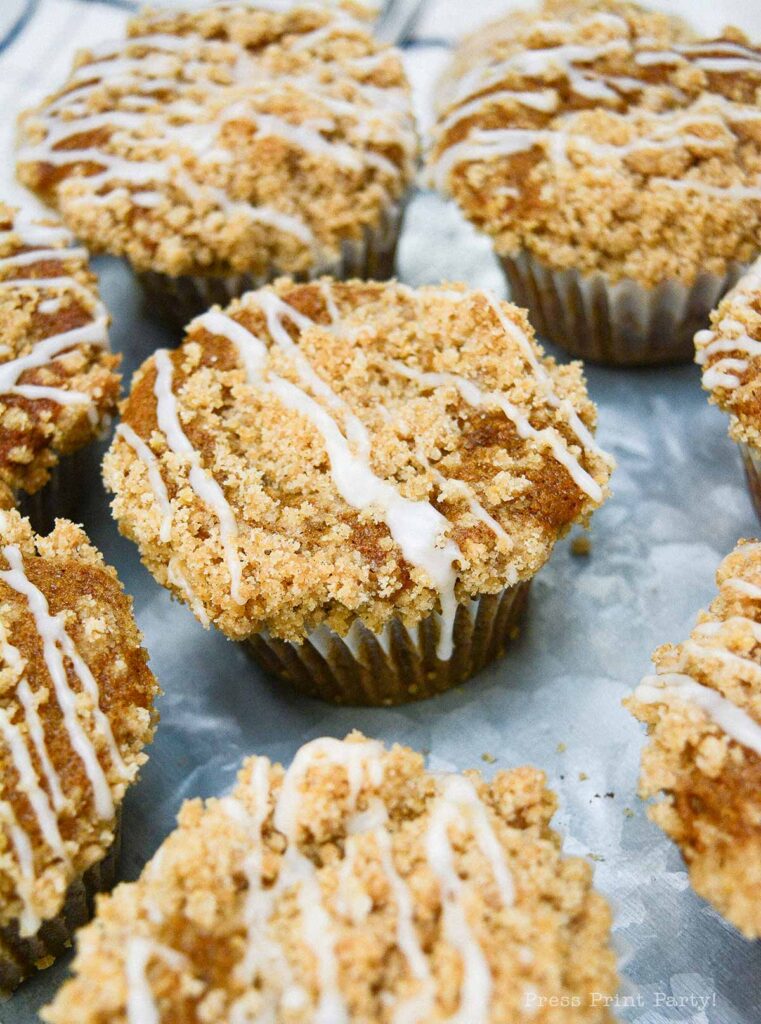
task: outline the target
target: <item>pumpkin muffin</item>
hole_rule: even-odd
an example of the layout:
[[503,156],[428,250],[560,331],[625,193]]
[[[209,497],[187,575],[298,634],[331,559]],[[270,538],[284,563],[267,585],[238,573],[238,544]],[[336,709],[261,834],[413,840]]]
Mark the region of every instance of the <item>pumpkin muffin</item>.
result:
[[543,355],[522,310],[459,284],[413,289],[398,283],[316,281],[302,284],[284,279],[193,320],[178,351],[158,351],[137,372],[103,471],[121,531],[137,543],[144,561],[157,580],[230,637],[248,643],[265,667],[315,695],[342,702],[384,704],[425,697],[464,680],[500,652],[515,629],[528,584],[572,523],[584,522],[606,497],[611,461],[594,442],[595,408],[587,396],[579,363],[560,367]]
[[126,39],[82,51],[63,87],[21,118],[18,173],[22,182],[59,210],[64,220],[92,249],[127,257],[155,304],[183,326],[192,315],[285,273],[305,279],[319,275],[388,277],[392,271],[404,197],[415,171],[417,144],[408,85],[398,51],[374,41],[368,25],[329,5],[230,3],[192,11],[148,10],[129,20]]
[[537,332],[577,356],[614,364],[646,364],[690,359],[694,332],[706,323],[709,311],[761,249],[761,51],[736,29],[726,29],[719,39],[700,39],[681,21],[620,0],[546,0],[538,12],[512,14],[466,39],[442,82],[439,118],[429,160],[434,183],[457,200],[467,217],[492,236],[517,303],[528,307]]
[[96,920],[79,934],[75,973],[42,1017],[51,1024],[102,1024],[130,1020],[216,1023],[267,1019],[275,1024],[430,1022],[453,1020],[479,1024],[602,1024],[614,1020],[600,997],[614,997],[616,976],[608,905],[593,889],[589,863],[560,855],[560,837],[548,827],[557,803],[541,772],[527,766],[499,773],[488,783],[475,771],[459,774],[426,773],[422,757],[406,747],[387,748],[354,732],[347,740],[317,739],[299,749],[288,771],[264,757],[248,758],[230,797],[185,803],[176,828],[135,883],[125,884],[99,903]]
[[108,316],[98,296],[97,280],[89,268],[87,251],[73,244],[72,234],[57,221],[36,219],[0,201],[0,508],[13,507],[19,499],[38,528],[52,526],[54,514],[75,514],[77,494],[83,484],[82,461],[69,458],[60,467],[59,458],[82,450],[93,440],[103,435],[116,408],[120,384],[117,356],[110,353],[108,342]]
[[136,777],[155,726],[153,702],[157,689],[133,616],[131,600],[125,595],[117,577],[80,528],[61,518],[47,537],[36,536],[27,520],[14,510],[0,513],[0,991],[11,990],[31,972],[50,963],[70,943],[72,931],[90,917],[94,892],[113,884],[118,847],[119,811],[126,788]]
[[716,572],[719,592],[707,612],[702,612],[688,642],[660,647],[653,656],[658,674],[645,678],[628,702],[629,709],[649,726],[650,742],[643,754],[640,790],[643,799],[662,793],[664,798],[651,809],[651,816],[679,846],[685,858],[693,888],[748,938],[761,938],[761,680],[761,543],[741,541]]
[[760,259],[727,295],[711,315],[711,328],[698,332],[695,337],[696,361],[703,367],[702,384],[710,395],[710,401],[730,415],[730,435],[740,447],[749,488],[757,513],[761,518],[761,406],[759,402],[761,378],[761,261]]

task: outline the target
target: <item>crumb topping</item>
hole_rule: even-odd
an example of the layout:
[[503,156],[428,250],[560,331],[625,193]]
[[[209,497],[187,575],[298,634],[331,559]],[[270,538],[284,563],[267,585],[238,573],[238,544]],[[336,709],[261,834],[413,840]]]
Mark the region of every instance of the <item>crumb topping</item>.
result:
[[539,1021],[548,1024],[613,1021],[608,1009],[595,1003],[592,993],[612,994],[617,988],[607,903],[591,888],[591,868],[585,861],[560,856],[560,839],[548,826],[556,805],[542,774],[529,766],[498,773],[489,784],[476,772],[443,776],[426,773],[421,756],[399,745],[389,749],[356,733],[345,740],[319,739],[302,747],[287,772],[263,756],[247,759],[231,797],[185,803],[177,827],[138,879],[99,901],[97,919],[79,934],[75,974],[42,1017],[51,1024],[124,1021],[140,1007],[140,1020],[159,1019],[188,1024],[267,1019],[290,1024],[461,1020],[473,1024]]
[[703,272],[725,275],[728,265],[752,261],[761,247],[761,51],[736,29],[725,29],[720,39],[699,39],[683,22],[620,0],[547,0],[537,13],[516,13],[481,30],[463,44],[442,84],[442,103],[430,157],[431,175],[439,187],[452,195],[475,224],[492,235],[499,254],[528,250],[551,268],[604,273],[613,281],[629,277],[650,288],[671,277],[689,285]]
[[284,279],[193,320],[179,350],[157,352],[137,372],[103,471],[120,529],[138,544],[145,563],[161,583],[236,640],[264,630],[296,642],[324,621],[343,636],[358,617],[377,633],[394,614],[411,626],[436,609],[452,622],[457,600],[499,591],[535,574],[570,524],[584,520],[606,497],[611,461],[594,443],[595,408],[586,395],[580,363],[560,366],[543,355],[522,310],[459,284],[413,290],[400,284],[320,281],[300,285]]
[[171,274],[266,273],[273,267],[296,275],[335,263],[345,245],[362,239],[402,197],[414,173],[417,144],[408,86],[398,50],[374,42],[365,23],[323,4],[262,5],[231,4],[198,11],[145,11],[128,22],[127,38],[79,53],[71,76],[61,89],[22,117],[18,177],[60,211],[67,224],[92,248],[126,256],[137,269]]
[[127,787],[146,759],[141,748],[151,740],[156,720],[152,702],[158,690],[133,617],[131,599],[124,594],[114,569],[106,565],[81,528],[61,518],[47,537],[35,536],[27,520],[12,511],[0,513],[0,928],[17,921],[21,935],[30,936],[61,910],[69,884],[103,856],[113,841],[117,810]]
[[717,571],[718,594],[685,643],[660,647],[653,656],[658,674],[645,678],[626,705],[649,728],[650,742],[643,754],[640,790],[643,799],[660,793],[664,798],[651,809],[651,817],[678,843],[687,863],[694,888],[749,938],[761,938],[761,757],[761,543],[742,541]]
[[730,415],[730,433],[734,440],[761,446],[761,340],[761,261],[760,259],[725,297],[711,316],[711,328],[697,333],[695,337],[697,363],[703,367],[702,384],[711,396],[710,400]]
[[102,434],[115,410],[121,381],[116,371],[120,359],[109,352],[107,327],[110,320],[98,297],[97,280],[89,268],[87,251],[73,244],[72,235],[56,221],[31,219],[26,213],[0,203],[0,508],[13,507],[16,489],[32,493],[43,487],[60,455],[70,454]]

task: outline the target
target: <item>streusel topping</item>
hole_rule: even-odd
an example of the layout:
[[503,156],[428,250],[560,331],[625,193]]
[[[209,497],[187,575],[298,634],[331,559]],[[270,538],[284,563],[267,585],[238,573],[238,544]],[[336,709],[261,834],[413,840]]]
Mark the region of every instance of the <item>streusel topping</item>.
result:
[[593,994],[613,994],[616,983],[608,906],[591,887],[591,867],[581,859],[560,857],[560,838],[547,826],[556,806],[542,773],[528,767],[498,773],[490,784],[473,771],[462,775],[428,774],[419,755],[399,745],[389,749],[356,733],[345,740],[318,739],[301,748],[287,772],[264,757],[248,758],[231,797],[185,803],[178,826],[137,880],[99,902],[97,920],[80,933],[74,976],[42,1016],[52,1024],[82,1024],[129,1019],[193,1024],[266,1019],[291,1024],[325,1024],[462,1021],[471,1024],[540,1021],[546,1024],[612,1021],[610,1013]]
[[464,44],[442,86],[442,107],[430,158],[433,179],[457,199],[468,217],[493,236],[499,254],[528,250],[551,268],[605,273],[613,280],[630,277],[649,287],[671,277],[690,284],[702,271],[725,274],[728,264],[754,259],[761,247],[761,54],[738,30],[726,29],[720,39],[700,40],[681,22],[617,0],[546,0],[539,13],[515,14],[483,29]]
[[60,210],[67,224],[93,248],[126,256],[137,269],[179,274],[265,273],[272,266],[297,274],[334,262],[345,244],[363,239],[367,231],[380,226],[384,212],[400,199],[413,176],[417,145],[407,84],[398,51],[374,42],[367,26],[343,11],[320,4],[262,5],[227,4],[198,11],[147,11],[128,22],[127,39],[80,52],[67,84],[22,118],[19,175],[23,182]]
[[664,799],[652,808],[652,818],[681,846],[694,888],[749,938],[761,938],[761,675],[761,543],[742,541],[716,572],[719,592],[707,612],[702,612],[687,642],[658,648],[654,657],[658,674],[645,678],[627,703],[631,711],[649,726],[650,742],[643,755],[640,788],[643,798],[663,793]]
[[157,688],[133,617],[131,600],[125,595],[114,570],[106,565],[81,528],[61,519],[47,537],[35,536],[27,520],[14,511],[0,513],[0,928],[17,920],[21,935],[28,936],[61,910],[69,883],[102,857],[112,842],[116,811],[128,786],[145,760],[142,748],[151,740],[156,720],[152,707]]
[[400,284],[320,281],[300,285],[284,279],[193,320],[179,350],[157,352],[137,373],[103,472],[121,530],[138,544],[149,570],[207,621],[215,621],[230,637],[242,639],[265,628],[277,636],[298,641],[323,620],[343,635],[357,617],[378,632],[394,613],[413,625],[438,606],[451,626],[458,600],[503,589],[533,575],[545,561],[558,537],[605,500],[611,461],[594,443],[595,408],[586,395],[580,364],[559,366],[543,355],[522,310],[459,284],[413,290]]
[[725,297],[711,316],[711,328],[698,332],[695,338],[696,360],[703,368],[702,382],[705,389],[710,392],[712,402],[730,415],[730,435],[737,441],[761,446],[761,397],[758,390],[761,377],[761,268],[760,259]]
[[15,490],[34,492],[43,486],[60,454],[71,453],[102,433],[116,409],[120,380],[116,371],[118,357],[110,353],[107,333],[109,318],[98,297],[97,280],[89,269],[87,251],[73,244],[71,233],[57,222],[36,219],[0,202],[0,507],[11,507]]

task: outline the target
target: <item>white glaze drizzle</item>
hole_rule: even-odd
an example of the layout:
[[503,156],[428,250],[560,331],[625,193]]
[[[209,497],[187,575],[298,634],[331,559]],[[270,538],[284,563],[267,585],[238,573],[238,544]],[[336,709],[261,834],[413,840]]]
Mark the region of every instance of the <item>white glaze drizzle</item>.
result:
[[180,971],[187,965],[186,958],[175,950],[144,936],[133,936],[128,941],[126,947],[124,965],[127,988],[127,1004],[126,1008],[128,1024],[160,1024],[161,1016],[152,992],[147,975],[147,969],[151,959],[162,959],[171,968]]
[[[620,37],[595,46],[564,42],[541,49],[524,49],[501,61],[473,69],[462,76],[436,131],[439,139],[465,118],[482,114],[490,105],[511,100],[544,113],[554,113],[551,96],[558,92],[545,86],[529,91],[504,89],[486,93],[513,73],[535,78],[553,70],[563,73],[572,92],[597,103],[620,102],[620,94],[655,86],[645,80],[610,74],[595,67],[582,72],[577,65],[587,65],[618,51],[631,55],[639,67],[678,65],[690,62],[708,72],[726,73],[749,72],[761,74],[761,56],[755,50],[735,44],[722,42],[676,46],[671,50],[634,50],[625,22],[618,30]],[[712,139],[690,134],[675,134],[682,124],[707,124],[706,118],[693,120],[691,111],[671,111],[650,115],[670,123],[671,136],[637,139],[624,146],[597,143],[584,134],[575,132],[567,126],[575,114],[569,110],[550,128],[482,129],[473,125],[466,138],[442,150],[431,173],[438,189],[446,190],[450,173],[463,163],[509,157],[540,145],[550,160],[561,165],[567,161],[568,142],[589,155],[621,157],[640,150],[691,147],[720,150],[738,144],[738,138]],[[664,177],[652,177],[653,184],[688,189],[735,200],[761,199],[761,188],[737,185],[725,189],[692,179],[675,180]],[[726,128],[731,121],[758,120],[761,114],[755,106],[733,102],[720,95],[706,94],[693,105],[693,110],[713,106],[725,113],[726,121],[716,117],[713,123]],[[681,103],[688,100],[678,88],[663,84]],[[557,23],[556,30],[566,31],[571,23]],[[577,31],[585,22],[573,25]]]
[[[346,886],[351,878],[358,840],[373,840],[396,908],[396,943],[417,986],[416,991],[391,1005],[392,1024],[424,1024],[434,1004],[436,987],[427,956],[418,938],[411,890],[396,868],[387,810],[376,793],[384,779],[383,745],[370,739],[352,743],[324,737],[306,744],[297,753],[275,798],[270,790],[270,761],[264,757],[254,759],[249,784],[251,792],[246,807],[239,797],[225,797],[219,806],[242,832],[244,840],[243,868],[248,884],[243,913],[247,939],[244,954],[234,970],[246,992],[260,978],[270,983],[262,985],[256,1020],[275,1022],[288,1008],[306,1010],[309,996],[295,978],[284,950],[268,930],[280,898],[296,889],[303,938],[314,957],[318,982],[317,1001],[309,1019],[316,1024],[348,1024],[349,1015],[340,984],[333,917],[325,905],[317,868],[299,849],[299,833],[305,822],[302,802],[308,773],[314,768],[343,771],[347,783],[345,856],[338,870],[338,889],[334,898],[338,915],[347,916]],[[464,975],[458,1011],[447,1024],[487,1024],[493,982],[487,960],[472,936],[464,904],[467,883],[459,877],[449,831],[453,826],[469,832],[491,869],[501,906],[507,909],[514,901],[513,883],[504,852],[473,782],[461,776],[440,777],[424,842],[426,858],[441,888],[444,937],[462,958]],[[170,968],[182,970],[188,963],[178,952],[140,935],[130,940],[124,956],[129,1024],[156,1024],[161,1017],[146,973],[151,958],[163,958]],[[274,886],[263,886],[264,826],[272,813],[272,825],[287,842]],[[231,1024],[249,1022],[245,995],[229,1009]],[[357,812],[357,802],[364,785],[369,788],[366,811]]]
[[456,544],[444,536],[449,522],[427,501],[415,501],[403,497],[395,486],[377,476],[370,467],[370,443],[366,428],[348,406],[315,371],[282,323],[286,316],[302,331],[315,326],[313,322],[270,291],[250,292],[247,300],[260,306],[266,315],[268,331],[276,345],[289,356],[302,384],[308,387],[332,409],[342,414],[346,437],[334,417],[302,388],[271,372],[265,381],[262,377],[267,358],[267,345],[237,322],[217,310],[201,316],[193,323],[228,339],[239,351],[250,383],[276,398],[287,407],[307,418],[322,436],[330,462],[332,479],[341,497],[355,509],[378,508],[394,539],[409,562],[425,571],[439,592],[442,614],[437,653],[440,660],[450,660],[453,648],[453,633],[457,604],[454,590],[456,581],[455,562],[463,558]]
[[488,1021],[492,990],[492,978],[488,962],[469,925],[463,900],[465,885],[456,868],[454,851],[448,832],[452,825],[463,824],[462,810],[466,811],[478,845],[491,866],[503,906],[508,908],[514,900],[512,880],[504,858],[504,854],[488,820],[488,815],[472,784],[463,776],[444,776],[439,787],[439,795],[432,812],[426,839],[427,859],[439,883],[442,902],[442,923],[445,940],[460,954],[463,965],[463,978],[458,1011],[448,1019],[447,1024],[484,1024]]
[[234,513],[221,488],[212,475],[201,465],[200,456],[189,440],[180,423],[177,400],[173,390],[173,363],[167,350],[160,349],[155,354],[156,376],[154,390],[157,406],[157,421],[171,451],[187,460],[189,465],[188,479],[192,489],[200,500],[212,510],[218,519],[221,541],[231,582],[230,591],[233,601],[239,604],[244,603],[240,595],[241,567],[237,546],[238,528]]
[[114,804],[109,784],[99,760],[94,744],[83,727],[79,715],[80,696],[69,686],[64,658],[71,663],[91,704],[90,712],[95,728],[107,747],[113,767],[122,778],[128,778],[128,772],[115,742],[109,720],[99,707],[99,690],[96,682],[58,617],[51,615],[45,595],[27,578],[21,553],[16,545],[5,545],[1,551],[11,568],[0,572],[0,580],[25,598],[42,642],[45,663],[53,683],[56,696],[72,746],[83,765],[92,789],[95,811],[102,820],[111,820],[114,815]]
[[[707,389],[722,388],[731,391],[740,386],[742,376],[747,369],[751,359],[761,355],[761,341],[748,335],[744,325],[731,314],[739,308],[748,308],[754,299],[761,297],[761,266],[757,262],[728,294],[722,302],[728,306],[728,312],[713,328],[699,331],[694,335],[697,349],[696,362],[704,366],[714,355],[730,354],[712,362],[704,371],[702,377],[703,386]],[[748,358],[738,358],[742,353]]]
[[698,707],[733,740],[753,751],[761,758],[761,726],[749,714],[715,690],[699,683],[687,674],[665,672],[644,677],[634,693],[635,700],[645,703],[666,703],[669,697]]
[[[19,252],[0,259],[0,270],[31,265],[40,262],[56,262],[62,267],[60,276],[37,278],[11,276],[0,279],[0,289],[17,291],[28,290],[38,293],[50,289],[60,289],[70,292],[85,304],[92,316],[91,322],[75,329],[57,333],[35,343],[27,354],[0,363],[0,394],[17,395],[33,400],[48,399],[60,405],[87,405],[91,422],[97,422],[97,410],[90,395],[67,388],[18,383],[19,378],[25,371],[42,367],[81,344],[108,348],[108,315],[96,295],[74,278],[63,267],[72,260],[82,262],[87,260],[87,250],[71,246],[72,237],[66,228],[32,222],[21,213],[15,215],[11,230],[0,232],[0,239],[18,240],[22,246],[43,246],[24,252]],[[55,312],[56,307],[44,309],[49,300],[39,302],[40,312]]]
[[[40,161],[60,166],[94,161],[102,170],[83,179],[88,195],[68,198],[71,203],[106,201],[117,193],[126,195],[137,205],[149,210],[161,204],[162,196],[154,187],[170,184],[185,190],[192,201],[207,198],[227,213],[234,212],[294,236],[314,250],[318,243],[304,219],[271,206],[256,206],[230,198],[223,190],[199,184],[182,166],[175,153],[161,159],[126,159],[97,146],[57,150],[56,143],[86,132],[106,128],[134,135],[140,146],[163,147],[167,140],[189,150],[200,161],[228,162],[232,154],[216,143],[226,122],[243,118],[256,127],[258,135],[280,138],[306,153],[357,171],[365,165],[397,180],[404,169],[371,148],[373,143],[398,143],[406,155],[409,172],[416,145],[413,122],[400,89],[384,89],[350,79],[356,98],[350,102],[329,92],[332,83],[321,81],[318,75],[285,76],[274,81],[259,69],[257,61],[237,40],[212,41],[195,34],[178,37],[165,34],[151,34],[97,47],[93,54],[97,61],[80,67],[70,80],[68,91],[33,118],[45,131],[45,141],[21,149],[21,162]],[[337,126],[332,118],[298,124],[253,107],[254,100],[281,96],[287,88],[318,99],[329,111],[356,123],[352,144],[324,136],[323,131],[333,133]],[[138,94],[119,98],[133,109],[89,113],[88,99],[106,84]],[[194,90],[200,83],[205,90],[229,93],[230,99],[210,122],[200,121]],[[336,14],[324,28],[290,41],[290,49],[305,49],[355,21]],[[194,57],[198,52],[227,64],[233,79],[231,86],[220,85],[209,77],[213,67]],[[144,112],[150,93],[169,89],[176,95],[159,111]],[[124,56],[123,51],[141,51],[139,58]],[[246,88],[246,99],[240,99],[243,83]],[[139,93],[146,92],[146,102],[139,101]],[[146,137],[146,125],[156,130]],[[154,186],[147,191],[135,191],[142,186]]]
[[519,436],[525,440],[530,439],[549,448],[554,458],[566,468],[574,483],[595,502],[602,501],[602,489],[570,452],[560,434],[553,428],[536,429],[531,424],[527,416],[520,410],[501,392],[485,392],[468,378],[450,372],[426,372],[418,370],[398,361],[394,361],[390,364],[399,374],[417,382],[422,387],[438,387],[450,385],[456,389],[465,402],[475,408],[486,408],[499,409],[515,426]]

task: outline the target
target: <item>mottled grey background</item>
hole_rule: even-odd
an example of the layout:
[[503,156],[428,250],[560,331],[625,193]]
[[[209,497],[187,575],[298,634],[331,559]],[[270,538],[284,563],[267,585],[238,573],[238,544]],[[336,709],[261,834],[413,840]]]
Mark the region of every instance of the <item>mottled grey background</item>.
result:
[[[161,725],[143,776],[126,800],[122,874],[133,879],[171,828],[183,798],[218,794],[231,784],[242,757],[254,751],[288,763],[300,743],[320,735],[342,736],[351,729],[430,751],[431,767],[497,769],[531,761],[545,769],[561,800],[555,824],[564,834],[566,852],[594,858],[597,885],[612,901],[623,982],[618,1017],[634,1024],[757,1024],[761,1018],[761,943],[746,943],[690,890],[679,853],[647,819],[635,791],[642,730],[621,707],[621,701],[648,668],[650,652],[660,643],[684,639],[699,609],[712,598],[716,565],[740,538],[759,533],[724,417],[706,404],[694,366],[653,371],[615,371],[588,367],[589,388],[600,409],[599,440],[618,460],[613,499],[594,517],[591,556],[575,558],[564,541],[535,582],[525,632],[507,657],[464,686],[431,702],[392,710],[337,709],[296,696],[263,676],[234,644],[200,626],[185,608],[172,602],[141,567],[135,549],[116,533],[97,474],[82,520],[135,597],[137,617],[165,696],[160,700]],[[18,40],[0,55],[0,109],[5,113],[66,72],[75,41],[117,35],[125,13],[96,3],[45,0]],[[451,278],[505,292],[488,243],[465,225],[456,210],[431,194],[420,193],[410,207],[400,257],[399,276],[411,285]],[[446,52],[436,42],[468,28],[506,3],[437,0],[430,5],[406,54],[422,115]],[[105,300],[114,317],[113,344],[123,354],[126,378],[151,350],[177,341],[144,317],[128,271],[117,260],[97,260]],[[0,1011],[1,1024],[30,1023],[67,973],[66,958],[28,982]],[[761,23],[761,3],[684,2],[668,6],[711,19]]]

